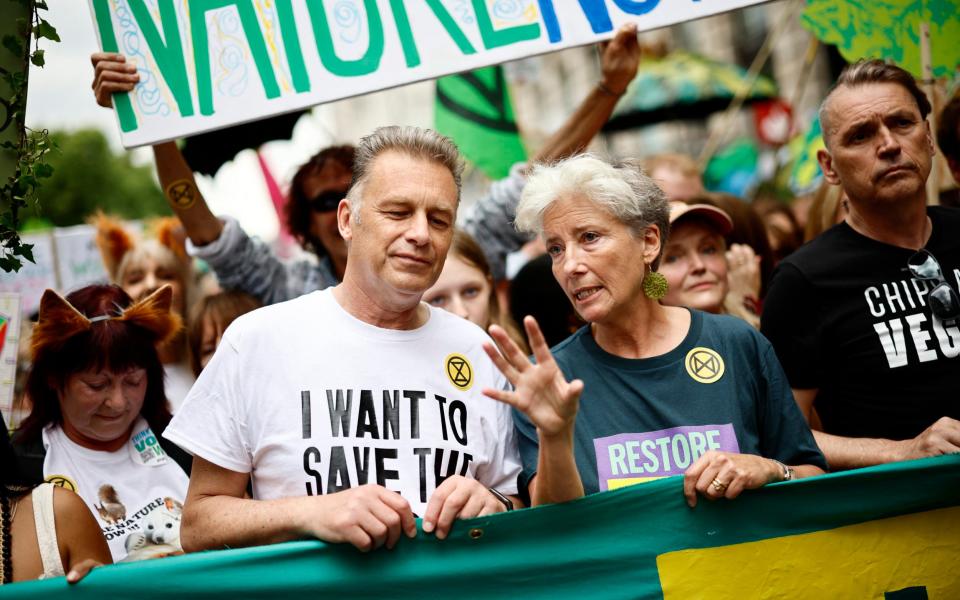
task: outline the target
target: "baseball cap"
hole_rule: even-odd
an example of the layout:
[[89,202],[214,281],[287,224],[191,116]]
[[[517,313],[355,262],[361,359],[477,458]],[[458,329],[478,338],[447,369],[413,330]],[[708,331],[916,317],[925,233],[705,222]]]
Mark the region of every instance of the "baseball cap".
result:
[[706,220],[715,226],[720,234],[725,236],[733,231],[733,222],[730,216],[726,212],[719,208],[708,204],[689,204],[674,201],[670,203],[670,220],[671,226],[681,219],[696,216]]

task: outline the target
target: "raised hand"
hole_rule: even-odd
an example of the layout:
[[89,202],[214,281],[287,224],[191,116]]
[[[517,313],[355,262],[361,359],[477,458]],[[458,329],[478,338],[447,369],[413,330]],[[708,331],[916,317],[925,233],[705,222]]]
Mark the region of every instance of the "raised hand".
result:
[[486,396],[510,405],[526,415],[537,428],[541,438],[566,434],[572,431],[578,408],[579,398],[583,390],[583,383],[579,380],[567,382],[552,356],[545,340],[534,318],[527,316],[524,320],[524,326],[537,362],[533,364],[510,338],[503,329],[495,325],[490,326],[490,334],[503,350],[503,356],[490,344],[484,344],[484,350],[491,359],[513,386],[513,391],[488,389],[482,390]]
[[598,45],[601,58],[601,65],[602,83],[609,91],[619,95],[623,94],[629,84],[636,76],[640,60],[641,51],[637,35],[637,27],[635,23],[627,23],[619,28],[614,38]]
[[109,108],[113,106],[112,95],[115,93],[132,91],[140,78],[135,65],[127,61],[124,55],[116,53],[107,53],[99,52],[91,55],[91,62],[94,68],[94,80],[92,86],[98,105]]

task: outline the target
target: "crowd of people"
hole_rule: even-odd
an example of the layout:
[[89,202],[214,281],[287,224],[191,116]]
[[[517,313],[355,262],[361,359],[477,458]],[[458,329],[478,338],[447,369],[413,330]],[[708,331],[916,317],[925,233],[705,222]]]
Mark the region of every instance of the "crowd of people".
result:
[[[154,147],[158,175],[176,216],[136,240],[114,218],[98,216],[98,240],[113,284],[44,295],[31,343],[32,367],[26,388],[33,409],[12,437],[2,435],[0,497],[3,583],[64,575],[75,582],[95,565],[307,538],[350,544],[363,551],[392,547],[421,530],[443,540],[456,520],[558,502],[663,477],[682,476],[686,503],[735,499],[746,490],[839,470],[960,451],[960,409],[951,380],[960,352],[960,211],[926,204],[926,185],[934,154],[929,102],[908,72],[873,59],[847,67],[820,109],[825,146],[818,157],[835,200],[815,217],[819,233],[802,247],[804,215],[707,191],[692,159],[677,155],[617,161],[583,153],[638,70],[636,30],[627,26],[601,50],[603,79],[529,164],[518,165],[458,218],[463,162],[454,143],[436,132],[410,127],[382,126],[353,145],[325,148],[303,165],[292,179],[286,225],[311,257],[287,264],[232,219],[212,214],[174,142]],[[96,54],[94,90],[100,104],[136,85],[136,72],[120,55]],[[943,114],[938,140],[952,168],[960,172],[958,99]],[[203,259],[216,276],[216,288],[199,282],[194,259]],[[530,260],[509,282],[506,256],[517,251]]]

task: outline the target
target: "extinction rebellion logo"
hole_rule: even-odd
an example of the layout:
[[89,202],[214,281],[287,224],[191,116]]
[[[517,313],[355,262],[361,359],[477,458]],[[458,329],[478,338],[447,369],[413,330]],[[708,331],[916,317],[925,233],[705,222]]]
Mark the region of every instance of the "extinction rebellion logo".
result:
[[714,383],[722,377],[725,368],[723,359],[717,352],[711,349],[703,347],[695,347],[689,351],[686,357],[685,362],[686,369],[691,378],[700,383],[709,384]]
[[465,357],[459,354],[451,354],[446,358],[445,363],[446,373],[451,383],[461,391],[466,391],[471,387],[473,380],[472,367]]

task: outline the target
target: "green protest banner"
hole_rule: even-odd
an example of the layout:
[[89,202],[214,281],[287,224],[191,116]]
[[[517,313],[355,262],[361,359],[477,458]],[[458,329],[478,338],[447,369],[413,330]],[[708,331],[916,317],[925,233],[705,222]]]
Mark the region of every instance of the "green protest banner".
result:
[[210,552],[99,568],[74,587],[61,578],[0,587],[0,598],[11,600],[133,598],[139,599],[244,598],[526,598],[960,598],[960,455],[950,455],[770,485],[731,501],[701,502],[692,510],[685,504],[678,476],[593,495],[573,502],[458,522],[448,539],[440,541],[421,533],[415,540],[403,539],[395,549],[362,554],[351,547],[308,541],[245,549]]
[[497,66],[477,70],[467,73],[437,79],[436,90],[435,125],[436,129],[454,140],[465,157],[479,168],[491,179],[499,179],[508,175],[510,167],[515,163],[526,160],[526,156],[515,120],[509,94],[502,67]]

